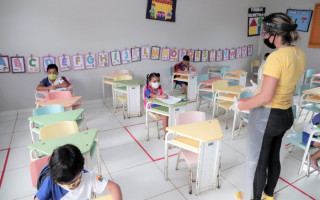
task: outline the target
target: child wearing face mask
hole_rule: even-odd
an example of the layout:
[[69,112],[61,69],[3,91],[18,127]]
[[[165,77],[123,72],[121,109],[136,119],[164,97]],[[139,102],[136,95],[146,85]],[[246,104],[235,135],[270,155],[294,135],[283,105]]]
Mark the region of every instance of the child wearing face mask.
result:
[[69,84],[67,80],[63,77],[58,78],[59,73],[58,72],[58,68],[56,64],[49,64],[47,68],[47,73],[48,77],[43,79],[39,84],[36,89],[36,90],[41,91],[55,90],[58,88],[65,88],[69,86]]
[[[146,80],[146,85],[147,83],[144,93],[144,104],[146,107],[147,101],[147,99],[152,98],[158,98],[167,99],[168,97],[168,95],[164,94],[162,88],[160,84],[160,74],[158,73],[150,73],[152,74],[148,74]],[[161,115],[159,116],[162,116],[163,122],[163,126],[165,134],[167,133],[166,129],[168,125],[168,116]],[[151,104],[151,108],[159,106],[160,105],[155,104]]]

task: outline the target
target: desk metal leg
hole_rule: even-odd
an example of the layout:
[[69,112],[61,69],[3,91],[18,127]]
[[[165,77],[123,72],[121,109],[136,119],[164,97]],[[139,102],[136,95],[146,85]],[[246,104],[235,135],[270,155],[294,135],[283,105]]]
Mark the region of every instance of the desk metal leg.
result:
[[185,112],[186,106],[183,106],[179,107],[169,107],[169,113],[168,126],[174,126],[175,124],[175,120],[176,116],[180,114],[181,113]]
[[105,90],[104,78],[102,78],[102,88],[103,92],[102,94],[103,96],[102,95],[103,101],[103,103],[106,104]]
[[196,100],[197,88],[197,76],[189,76],[188,79],[187,98],[190,100]]
[[[232,130],[232,141],[234,138],[234,134],[236,121],[238,114],[237,116],[237,112],[234,112],[234,116]],[[239,128],[240,128],[240,127],[239,126]]]
[[127,117],[134,116],[141,116],[140,99],[140,94],[141,96],[140,90],[140,86],[138,85],[136,86],[127,86]]
[[168,136],[170,133],[169,131],[165,136],[165,161],[164,163],[165,167],[164,165],[165,177],[165,181],[168,181],[168,145],[167,140],[168,142]]
[[239,85],[242,85],[244,88],[246,85],[246,76],[248,75],[244,74],[241,74],[240,76]]

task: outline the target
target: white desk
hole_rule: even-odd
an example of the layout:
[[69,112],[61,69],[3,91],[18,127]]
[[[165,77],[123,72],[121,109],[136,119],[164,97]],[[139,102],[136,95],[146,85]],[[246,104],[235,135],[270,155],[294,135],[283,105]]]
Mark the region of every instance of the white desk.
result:
[[180,72],[174,72],[173,75],[177,75],[180,77],[177,77],[173,78],[172,88],[173,90],[174,81],[180,81],[188,83],[187,94],[187,98],[192,101],[192,100],[196,100],[197,88],[197,80],[198,74],[194,72],[191,72],[184,71]]

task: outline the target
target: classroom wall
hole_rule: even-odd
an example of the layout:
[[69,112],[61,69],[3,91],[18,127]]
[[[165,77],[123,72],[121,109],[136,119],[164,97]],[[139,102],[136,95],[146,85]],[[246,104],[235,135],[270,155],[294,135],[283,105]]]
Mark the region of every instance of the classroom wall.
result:
[[[265,0],[258,1],[254,0],[204,0],[200,1],[188,0],[181,0],[177,1],[176,19],[175,23],[155,21],[145,19],[147,0],[123,0],[119,1],[103,0],[53,0],[49,1],[37,0],[20,1],[16,0],[1,1],[0,12],[1,35],[0,40],[0,53],[11,56],[18,55],[28,56],[32,54],[38,56],[44,56],[50,54],[54,56],[65,54],[73,55],[77,53],[99,52],[103,50],[107,51],[132,47],[146,44],[181,48],[206,49],[231,48],[250,44],[254,45],[254,55],[250,57],[221,63],[221,65],[229,65],[234,69],[242,69],[249,70],[250,63],[256,56],[259,37],[247,37],[247,15],[248,7],[265,6]],[[165,88],[169,86],[168,68],[175,63],[159,61],[144,61],[136,63],[107,68],[82,71],[75,71],[61,73],[61,75],[67,76],[75,86],[77,95],[82,95],[85,100],[102,99],[101,80],[101,74],[110,73],[115,69],[130,69],[135,77],[144,78],[146,74],[155,71],[161,73],[161,81]],[[40,80],[46,76],[43,72],[39,74],[0,74],[0,111],[28,108],[34,107],[34,90]],[[194,63],[198,71],[205,73],[209,63]]]

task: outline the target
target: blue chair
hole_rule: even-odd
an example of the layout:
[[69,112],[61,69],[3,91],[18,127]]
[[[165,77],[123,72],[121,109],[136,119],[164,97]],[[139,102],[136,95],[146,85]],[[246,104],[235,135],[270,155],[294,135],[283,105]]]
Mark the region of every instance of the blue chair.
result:
[[310,89],[310,85],[305,83],[306,84],[302,84],[300,88],[298,89],[299,103],[300,110],[298,116],[297,115],[297,120],[298,120],[303,110],[304,109],[308,111],[306,115],[304,120],[306,120],[307,117],[310,111],[314,114],[312,114],[313,117],[315,113],[320,113],[320,105],[315,103],[303,103],[304,99],[303,98],[303,91],[306,90]]
[[[225,78],[223,77],[227,75],[230,75],[224,72],[229,71],[230,71],[230,67],[228,66],[224,67],[223,67],[220,72],[221,73],[221,77]],[[232,86],[239,85],[239,81],[235,80],[228,80],[228,86]]]
[[316,74],[316,71],[313,69],[308,69],[305,73],[305,79],[304,83],[307,83],[309,78],[311,78],[313,74]]
[[199,74],[197,78],[197,85],[199,85],[199,82],[202,81],[209,80],[209,75],[207,74]]
[[37,116],[51,114],[57,113],[64,112],[64,108],[63,105],[47,105],[49,106],[45,106],[37,108],[33,110],[33,116]]

